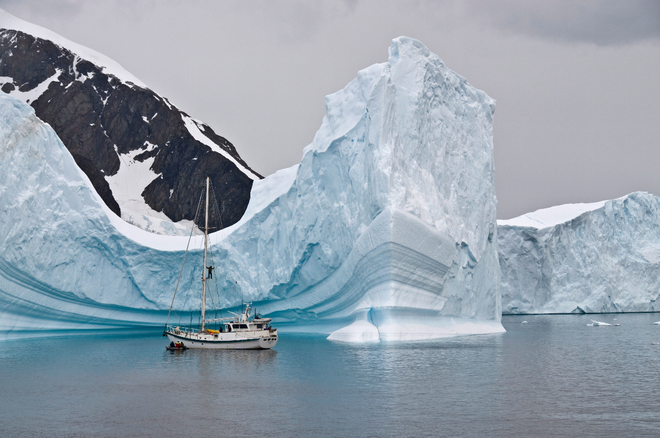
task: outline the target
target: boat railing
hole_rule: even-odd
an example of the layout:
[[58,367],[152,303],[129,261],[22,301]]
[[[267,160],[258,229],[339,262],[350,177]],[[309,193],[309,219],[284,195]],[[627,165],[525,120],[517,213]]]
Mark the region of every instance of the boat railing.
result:
[[170,332],[176,334],[190,334],[199,333],[200,331],[198,328],[184,327],[167,325],[165,330],[167,331],[165,332]]

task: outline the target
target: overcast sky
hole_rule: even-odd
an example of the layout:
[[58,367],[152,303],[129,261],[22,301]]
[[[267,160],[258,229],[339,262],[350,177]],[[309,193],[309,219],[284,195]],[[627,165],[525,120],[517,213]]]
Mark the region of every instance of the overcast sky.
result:
[[209,125],[232,142],[249,165],[264,175],[300,162],[303,148],[310,143],[324,116],[324,96],[342,89],[363,67],[387,61],[387,50],[392,39],[403,34],[418,39],[445,61],[446,65],[497,100],[494,132],[498,218],[509,218],[540,208],[571,202],[590,202],[614,198],[639,190],[660,194],[660,0],[530,2],[525,0],[479,1],[359,1],[227,1],[107,0],[103,1],[53,0],[0,0],[0,7],[16,16],[50,29],[71,40],[109,56],[157,92],[169,98],[177,107]]

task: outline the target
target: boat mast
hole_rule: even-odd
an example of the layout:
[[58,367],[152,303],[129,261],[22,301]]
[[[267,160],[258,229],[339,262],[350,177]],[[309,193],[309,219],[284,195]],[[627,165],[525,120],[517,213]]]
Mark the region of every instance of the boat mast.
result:
[[205,272],[207,264],[207,251],[208,229],[208,220],[209,198],[209,183],[210,179],[207,175],[206,182],[206,189],[205,212],[205,217],[204,240],[204,263],[202,269],[202,298],[201,321],[201,331],[204,332],[205,328],[205,313],[206,291],[206,277]]

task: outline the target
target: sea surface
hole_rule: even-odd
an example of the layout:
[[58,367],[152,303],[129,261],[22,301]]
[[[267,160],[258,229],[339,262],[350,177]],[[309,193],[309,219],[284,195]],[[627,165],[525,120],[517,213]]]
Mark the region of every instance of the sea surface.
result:
[[[120,335],[84,335],[52,338],[18,339],[0,342],[0,437],[451,437],[660,437],[660,326],[653,325],[660,314],[504,316],[505,334],[453,338],[430,342],[352,345],[326,341],[324,336],[282,333],[274,351],[166,351],[167,340],[158,333],[146,332]],[[592,318],[621,326],[587,327]]]

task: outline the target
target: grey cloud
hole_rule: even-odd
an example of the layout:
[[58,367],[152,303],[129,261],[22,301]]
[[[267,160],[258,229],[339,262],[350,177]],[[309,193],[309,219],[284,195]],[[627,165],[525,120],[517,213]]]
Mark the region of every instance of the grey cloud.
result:
[[84,2],[81,0],[42,0],[38,1],[30,0],[0,0],[0,9],[3,9],[13,14],[20,14],[22,17],[27,16],[68,16],[76,15],[81,12]]
[[[193,2],[150,0],[0,0],[0,7],[18,17],[50,29],[71,40],[109,56],[187,113],[207,123],[233,143],[247,162],[265,175],[300,162],[303,148],[312,140],[325,113],[323,96],[343,88],[363,67],[386,60],[389,41],[402,34],[419,39],[451,67],[497,100],[495,120],[495,161],[497,172],[498,217],[507,218],[539,208],[567,202],[589,202],[618,197],[638,189],[660,194],[660,182],[657,177],[660,102],[658,2],[638,1],[595,1],[449,0],[330,0],[309,2],[305,0],[200,0]],[[652,44],[626,44],[646,40]]]
[[570,0],[552,0],[537,2],[522,0],[505,0],[494,2],[485,0],[469,3],[469,12],[478,16],[498,28],[512,32],[547,39],[574,42],[588,42],[603,46],[608,45],[627,44],[649,39],[660,40],[660,0],[584,0],[580,1]]

